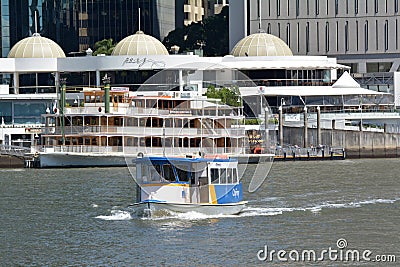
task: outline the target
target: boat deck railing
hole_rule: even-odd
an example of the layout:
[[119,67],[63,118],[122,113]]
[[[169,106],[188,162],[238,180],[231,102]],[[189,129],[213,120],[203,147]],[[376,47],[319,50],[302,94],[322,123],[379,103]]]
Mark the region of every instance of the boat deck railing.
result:
[[1,145],[0,146],[0,155],[6,155],[20,157],[26,157],[27,154],[31,152],[30,148],[19,146]]
[[95,134],[112,134],[120,136],[135,137],[158,136],[165,136],[169,137],[178,136],[185,136],[189,138],[202,136],[217,137],[226,137],[237,138],[246,136],[245,129],[244,127],[227,128],[216,128],[212,129],[206,128],[199,128],[177,127],[176,128],[170,127],[146,127],[124,126],[126,127],[118,126],[66,126],[64,127],[59,126],[55,127],[42,127],[42,134],[47,135],[60,135],[64,132],[67,135],[78,135],[87,136]]
[[[169,109],[153,108],[125,107],[127,106],[110,106],[110,114],[131,116],[135,116],[164,115],[189,115],[201,117],[202,116],[206,117],[213,116],[233,116],[237,117],[240,113],[239,114],[238,108],[222,108],[218,109],[214,108],[212,109],[190,108],[173,108]],[[94,106],[74,107],[67,107],[65,110],[65,115],[90,114],[97,114],[99,115],[104,114],[104,103],[99,103]]]
[[204,154],[232,154],[236,155],[245,153],[245,148],[239,147],[229,147],[225,148],[219,147],[167,147],[153,147],[125,146],[126,147],[118,146],[105,146],[83,145],[59,145],[55,146],[36,146],[31,149],[33,153],[37,152],[44,153],[53,153],[57,152],[62,153],[75,153],[98,154],[117,154],[131,156],[140,153],[156,155],[174,155],[191,154],[201,152]]
[[321,146],[313,147],[303,148],[295,146],[281,147],[277,147],[275,151],[275,158],[280,159],[294,159],[292,160],[298,159],[329,158],[334,158],[332,157],[341,158],[345,158],[345,152],[344,148],[340,147],[330,147],[323,145],[325,146]]

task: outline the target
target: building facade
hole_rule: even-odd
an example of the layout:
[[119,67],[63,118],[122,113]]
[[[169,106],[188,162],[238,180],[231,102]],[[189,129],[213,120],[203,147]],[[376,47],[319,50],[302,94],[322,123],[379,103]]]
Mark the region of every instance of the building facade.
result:
[[[125,37],[134,33],[139,30],[151,35],[160,40],[162,40],[170,31],[174,30],[176,26],[183,26],[183,1],[147,0],[132,1],[130,0],[102,0],[98,1],[84,0],[80,0],[78,5],[79,15],[79,51],[85,50],[89,47],[93,47],[95,42],[105,39],[112,38],[116,43]],[[175,15],[180,10],[181,13],[180,20],[177,20]]]
[[7,57],[11,47],[20,40],[31,35],[36,32],[57,42],[67,54],[74,52],[81,52],[90,47],[93,49],[95,43],[100,40],[112,38],[116,42],[140,30],[161,40],[171,31],[194,21],[201,21],[204,14],[201,0],[193,0],[189,1],[181,0],[174,1],[164,0],[100,0],[96,1],[88,0],[25,0],[21,1],[1,0],[0,10],[1,22],[1,57]]
[[229,0],[203,0],[204,13],[204,17],[215,16],[213,15],[219,14],[222,10],[222,8],[229,5]]
[[400,25],[399,0],[285,0],[263,0],[255,1],[243,0],[230,2],[230,18],[234,18],[230,24],[230,49],[240,39],[249,34],[257,32],[261,29],[282,39],[287,43],[295,55],[324,55],[336,57],[338,62],[352,67],[352,73],[364,86],[372,89],[387,92],[393,92],[393,72],[399,71],[400,63]]
[[185,26],[189,25],[194,22],[201,22],[204,15],[204,12],[203,1],[201,0],[185,0],[184,3],[184,24]]

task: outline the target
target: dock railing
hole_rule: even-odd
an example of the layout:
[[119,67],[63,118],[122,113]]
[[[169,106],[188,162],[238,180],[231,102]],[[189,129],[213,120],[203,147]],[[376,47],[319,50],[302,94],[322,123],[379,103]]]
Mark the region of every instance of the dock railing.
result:
[[345,158],[345,152],[344,148],[340,147],[330,147],[323,145],[324,146],[311,147],[307,148],[303,148],[295,146],[277,147],[275,153],[275,159],[285,159],[289,160],[302,159],[325,159],[332,158],[330,159],[337,158]]

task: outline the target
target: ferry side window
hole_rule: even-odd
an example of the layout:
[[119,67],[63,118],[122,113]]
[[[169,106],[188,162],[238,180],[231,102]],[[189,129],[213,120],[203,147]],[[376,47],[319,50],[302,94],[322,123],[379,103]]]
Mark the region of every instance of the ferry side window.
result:
[[218,184],[219,182],[219,170],[214,168],[212,168],[211,171],[211,176],[212,184]]
[[151,179],[151,181],[160,181],[161,179],[161,166],[159,165],[154,165],[154,167],[150,167]]
[[189,182],[189,173],[186,171],[187,167],[187,166],[184,165],[182,166],[177,165],[176,167],[176,171],[180,182]]
[[220,169],[220,183],[222,184],[226,184],[227,182],[227,176],[226,169]]
[[171,165],[169,164],[164,164],[163,167],[163,174],[164,179],[171,182],[175,182],[175,176]]
[[144,165],[141,165],[141,172],[142,180],[144,183],[148,182],[148,176],[149,174],[148,170],[148,166]]
[[233,171],[233,183],[237,183],[238,179],[237,174],[237,169],[234,168]]
[[227,170],[227,183],[232,183],[233,182],[232,175],[232,170],[233,169],[229,168]]

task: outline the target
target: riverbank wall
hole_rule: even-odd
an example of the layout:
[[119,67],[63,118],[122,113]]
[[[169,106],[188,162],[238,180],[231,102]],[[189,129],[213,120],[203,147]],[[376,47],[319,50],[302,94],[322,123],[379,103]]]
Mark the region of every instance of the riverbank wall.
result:
[[0,155],[0,168],[23,168],[24,166],[24,160],[20,158],[13,156],[4,155]]
[[383,132],[361,131],[330,129],[321,129],[321,139],[318,143],[317,128],[308,128],[307,133],[308,144],[304,144],[304,128],[300,127],[283,127],[283,136],[284,144],[299,145],[297,146],[304,147],[317,146],[318,144],[326,145],[330,147],[341,147],[345,149],[346,153],[346,158],[369,158],[400,157],[400,134]]

